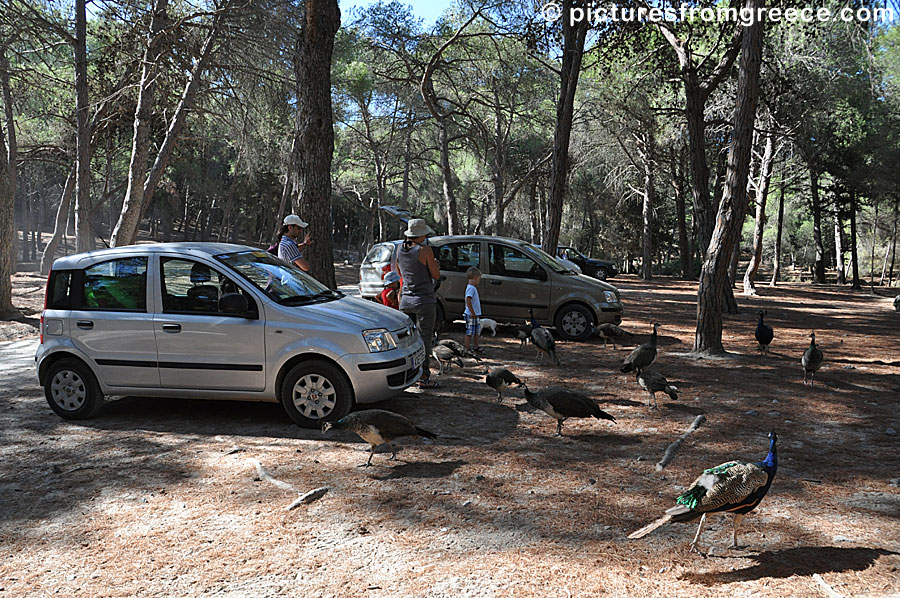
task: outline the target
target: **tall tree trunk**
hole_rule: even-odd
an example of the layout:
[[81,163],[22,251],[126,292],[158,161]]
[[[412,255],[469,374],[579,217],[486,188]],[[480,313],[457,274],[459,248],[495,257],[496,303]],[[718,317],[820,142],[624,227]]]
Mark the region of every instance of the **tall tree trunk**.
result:
[[86,13],[85,0],[75,0],[75,27],[74,52],[76,107],[76,161],[75,204],[76,252],[88,251],[94,248],[94,235],[91,220],[91,199],[90,192],[91,176],[90,163],[91,151],[90,147],[91,133],[88,119],[89,115],[86,46]]
[[815,164],[810,159],[809,164],[809,168],[813,223],[813,237],[815,249],[814,276],[814,283],[819,284],[825,284],[824,246],[822,240],[821,223],[821,205],[819,191],[819,173]]
[[533,244],[539,243],[538,237],[540,228],[539,217],[539,211],[537,197],[537,177],[534,177],[531,181],[529,188],[529,242]]
[[[746,28],[742,41],[741,60],[738,78],[733,133],[728,159],[726,186],[718,211],[715,228],[701,273],[698,294],[697,326],[693,352],[704,354],[724,354],[722,342],[722,307],[723,287],[727,285],[729,261],[733,250],[740,237],[746,201],[746,192],[756,111],[764,32],[763,21],[759,18]],[[763,0],[747,0],[745,7],[754,14],[764,5]]]
[[410,109],[407,115],[407,124],[405,134],[403,171],[401,188],[400,209],[408,209],[408,203],[410,183],[410,174],[412,158],[412,151],[413,111]]
[[9,63],[6,53],[10,39],[0,41],[0,94],[4,105],[3,124],[0,124],[0,168],[3,172],[0,176],[0,226],[0,267],[0,313],[13,310],[11,299],[12,294],[11,277],[16,270],[17,247],[16,249],[15,201],[17,182],[17,141],[10,81]]
[[900,209],[900,202],[898,202],[898,198],[895,197],[893,223],[893,230],[890,245],[890,252],[891,256],[890,261],[890,267],[888,277],[888,286],[892,286],[895,262],[897,242],[898,218],[898,209]]
[[12,312],[14,308],[12,301],[12,282],[11,278],[15,271],[15,254],[9,245],[15,246],[13,242],[16,235],[14,216],[14,197],[12,193],[9,156],[7,141],[8,131],[4,132],[0,126],[0,239],[10,244],[0,249],[0,314]]
[[773,274],[769,285],[773,287],[779,282],[781,266],[782,254],[782,239],[784,215],[784,204],[786,183],[785,176],[784,167],[782,167],[781,178],[779,188],[779,199],[776,224],[775,237],[773,267]]
[[146,45],[141,63],[142,70],[133,126],[132,147],[128,175],[128,182],[121,213],[110,240],[111,247],[132,244],[136,238],[140,215],[142,209],[145,178],[150,149],[150,128],[156,92],[160,58],[164,48],[163,33],[168,23],[167,9],[169,0],[155,0]]
[[837,284],[842,285],[846,284],[846,279],[844,257],[845,249],[843,241],[843,223],[840,214],[840,205],[836,202],[833,215],[834,223],[835,251],[835,265],[837,272]]
[[760,166],[760,175],[757,185],[755,222],[750,264],[745,272],[743,284],[745,295],[755,295],[756,291],[754,283],[762,259],[763,241],[763,236],[765,224],[765,213],[774,160],[774,133],[770,130],[766,137],[765,146]]
[[333,117],[331,95],[331,65],[335,36],[340,26],[340,11],[337,0],[306,0],[302,24],[297,40],[295,68],[299,130],[298,187],[302,215],[309,223],[308,230],[314,242],[304,256],[311,266],[310,273],[329,288],[336,288],[333,258],[333,229],[331,183],[331,168],[334,145]]
[[871,244],[870,257],[870,288],[874,294],[874,277],[875,255],[875,248],[877,240],[877,229],[879,206],[879,199],[877,195],[874,198],[874,210],[872,222]]
[[652,243],[653,223],[653,208],[655,204],[655,188],[653,174],[653,167],[655,140],[652,130],[649,130],[643,139],[642,148],[642,163],[644,170],[644,183],[642,213],[643,228],[642,233],[642,257],[641,278],[645,280],[652,280],[652,259],[653,247]]
[[679,168],[680,159],[674,151],[671,157],[672,182],[674,190],[678,236],[679,256],[682,279],[693,279],[693,257],[691,252],[687,230],[683,170]]
[[856,192],[852,190],[850,200],[850,220],[851,232],[850,245],[851,259],[852,281],[851,289],[856,290],[861,290],[861,285],[859,275],[858,250],[857,217],[857,208],[858,204],[857,199]]
[[706,156],[705,121],[705,104],[706,98],[702,92],[696,79],[696,73],[692,71],[691,76],[685,77],[686,113],[690,152],[691,174],[691,188],[693,196],[694,219],[696,220],[700,254],[705,255],[712,235],[715,210],[710,200],[709,181],[710,174]]
[[[560,88],[557,102],[556,121],[552,154],[549,197],[542,241],[542,249],[555,256],[558,244],[569,165],[569,145],[574,116],[574,100],[581,68],[586,36],[589,25],[589,19],[583,19],[573,24],[569,18],[562,19],[563,53],[560,74]],[[574,0],[564,0],[562,14],[568,15],[575,4]]]
[[461,225],[458,212],[458,208],[454,190],[454,177],[450,162],[449,138],[447,117],[441,116],[438,120],[440,148],[440,160],[442,179],[442,189],[444,201],[444,208],[446,215],[449,235],[462,234]]

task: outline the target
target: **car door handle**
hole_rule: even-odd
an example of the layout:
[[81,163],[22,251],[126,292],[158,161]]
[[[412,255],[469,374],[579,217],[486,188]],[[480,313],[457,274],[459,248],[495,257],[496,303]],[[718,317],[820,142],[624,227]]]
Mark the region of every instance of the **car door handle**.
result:
[[489,284],[496,286],[502,285],[502,281],[498,280],[491,280],[490,282],[489,280]]
[[162,325],[163,332],[176,333],[181,332],[181,325],[179,324],[168,323]]
[[79,320],[76,324],[79,329],[89,330],[93,329],[94,324],[92,321],[84,320]]

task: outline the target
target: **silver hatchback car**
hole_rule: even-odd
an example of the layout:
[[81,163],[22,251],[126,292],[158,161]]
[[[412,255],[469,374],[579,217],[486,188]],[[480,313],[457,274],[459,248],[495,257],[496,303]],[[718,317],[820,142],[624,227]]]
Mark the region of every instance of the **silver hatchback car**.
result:
[[290,417],[302,427],[316,427],[344,416],[355,404],[386,400],[419,380],[425,349],[410,319],[401,312],[328,289],[308,275],[261,250],[239,245],[204,243],[169,243],[113,248],[57,259],[48,278],[45,305],[41,318],[41,340],[35,356],[38,377],[51,408],[65,419],[84,419],[96,413],[106,395],[124,395],[249,400],[281,403]]

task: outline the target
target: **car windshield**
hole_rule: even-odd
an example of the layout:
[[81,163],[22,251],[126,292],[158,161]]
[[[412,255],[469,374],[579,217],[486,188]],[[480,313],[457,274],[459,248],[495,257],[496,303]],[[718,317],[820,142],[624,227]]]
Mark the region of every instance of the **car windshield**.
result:
[[558,273],[573,272],[570,270],[561,265],[557,260],[536,246],[525,243],[521,243],[521,248],[531,257],[550,270]]
[[249,250],[219,255],[215,257],[231,268],[252,284],[282,305],[298,305],[333,300],[343,296],[340,292],[331,290],[295,266],[290,265],[262,250]]

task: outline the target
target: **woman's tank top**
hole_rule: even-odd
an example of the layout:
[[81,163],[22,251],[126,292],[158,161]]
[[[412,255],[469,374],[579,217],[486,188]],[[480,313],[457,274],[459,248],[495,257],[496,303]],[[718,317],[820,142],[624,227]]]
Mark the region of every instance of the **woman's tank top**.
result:
[[403,281],[403,287],[400,302],[400,309],[436,302],[434,287],[434,283],[427,265],[421,263],[419,259],[420,245],[414,244],[408,248],[405,244],[401,244],[398,256],[398,265]]

